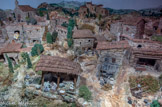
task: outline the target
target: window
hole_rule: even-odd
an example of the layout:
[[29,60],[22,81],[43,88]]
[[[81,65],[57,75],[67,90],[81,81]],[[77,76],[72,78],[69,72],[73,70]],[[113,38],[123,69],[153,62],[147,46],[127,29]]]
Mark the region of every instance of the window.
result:
[[116,63],[116,59],[114,58],[112,58],[112,63]]
[[81,46],[81,41],[80,44]]
[[129,31],[129,28],[127,26],[126,31]]
[[91,42],[91,40],[88,40],[88,42]]
[[157,30],[159,28],[156,26],[154,26],[154,30]]
[[106,61],[104,62],[108,62],[108,58],[103,59]]

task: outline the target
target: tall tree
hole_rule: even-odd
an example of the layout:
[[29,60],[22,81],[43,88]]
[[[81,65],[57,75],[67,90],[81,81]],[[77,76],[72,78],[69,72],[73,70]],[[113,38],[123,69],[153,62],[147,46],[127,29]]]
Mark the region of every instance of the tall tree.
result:
[[47,20],[50,20],[48,12],[47,13]]
[[58,35],[58,32],[54,31],[52,34],[52,38],[53,42],[55,42]]
[[52,44],[53,43],[52,36],[50,32],[48,32],[46,36],[46,39],[47,43]]
[[9,71],[12,73],[14,73],[12,62],[10,58],[9,58],[7,54],[5,54],[6,58],[7,58],[8,62]]
[[26,54],[27,56],[26,55],[27,60],[28,68],[32,68],[32,64],[30,58],[28,54]]

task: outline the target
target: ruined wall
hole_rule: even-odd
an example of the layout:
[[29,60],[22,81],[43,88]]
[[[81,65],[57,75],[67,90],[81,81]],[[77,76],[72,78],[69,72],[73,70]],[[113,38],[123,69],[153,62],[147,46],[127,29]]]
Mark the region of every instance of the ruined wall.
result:
[[135,38],[139,39],[143,39],[143,36],[145,28],[145,22],[146,21],[142,20],[137,24],[137,31],[135,37]]
[[77,47],[89,48],[93,48],[94,44],[94,39],[92,38],[88,38],[84,39],[74,39],[74,45],[75,49]]
[[124,25],[123,26],[123,35],[127,35],[130,36],[134,38],[135,35],[137,30],[136,26]]
[[9,58],[13,58],[17,65],[18,63],[19,53],[3,53],[3,57],[5,58],[5,62],[8,63],[8,61],[5,55],[6,54],[7,54]]
[[58,33],[58,37],[57,38],[62,41],[63,40],[67,39],[67,29],[65,29],[57,27],[56,30]]
[[120,22],[115,23],[111,24],[110,29],[110,31],[113,35],[118,36],[121,34],[122,34],[122,23]]
[[45,27],[42,27],[38,25],[23,25],[23,26],[19,24],[14,24],[16,25],[10,25],[6,26],[7,33],[9,37],[9,38],[11,42],[14,38],[12,37],[14,37],[14,33],[15,31],[19,31],[20,33],[20,41],[22,41],[25,36],[25,40],[26,38],[29,42],[33,42],[31,41],[36,40],[41,41],[43,35],[45,30]]

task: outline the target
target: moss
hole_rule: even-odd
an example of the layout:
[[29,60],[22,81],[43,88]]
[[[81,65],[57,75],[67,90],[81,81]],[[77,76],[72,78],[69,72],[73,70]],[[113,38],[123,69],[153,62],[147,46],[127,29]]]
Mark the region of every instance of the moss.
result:
[[91,97],[92,94],[90,90],[89,90],[87,86],[81,86],[79,89],[79,97],[81,97],[85,99],[86,101],[91,100],[92,96]]
[[83,24],[80,29],[88,29],[92,31],[94,34],[94,31],[95,27],[87,24]]
[[154,37],[153,35],[151,39],[153,39],[151,40],[162,42],[162,36],[158,36],[154,35]]
[[137,87],[138,84],[140,84],[142,88],[145,87],[144,91],[148,91],[150,93],[154,93],[158,91],[160,87],[159,88],[158,80],[155,78],[149,75],[145,76],[139,76],[137,77],[133,76],[129,78],[129,83],[131,88],[133,88]]

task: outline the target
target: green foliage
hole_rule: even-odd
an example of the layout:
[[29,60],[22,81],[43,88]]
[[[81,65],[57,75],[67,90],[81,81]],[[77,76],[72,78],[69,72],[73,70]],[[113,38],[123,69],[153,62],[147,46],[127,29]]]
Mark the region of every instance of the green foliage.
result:
[[39,16],[43,17],[44,16],[43,11],[39,10]]
[[137,77],[133,76],[129,78],[129,83],[131,88],[133,88],[137,87],[138,83],[139,85],[140,83],[141,87],[145,87],[144,90],[145,91],[149,91],[149,93],[154,93],[158,91],[159,89],[159,87],[158,80],[157,80],[153,77],[149,75],[145,76],[139,76]]
[[72,103],[71,106],[72,107],[77,107],[76,103]]
[[75,20],[71,19],[70,18],[68,27],[67,30],[68,28],[67,38],[68,46],[71,47],[72,47],[73,43],[72,33],[73,35],[72,30],[73,30],[76,23]]
[[61,26],[66,27],[68,27],[68,23],[64,22],[63,22]]
[[35,44],[33,48],[32,47],[31,55],[34,56],[40,55],[44,50],[44,49],[42,45],[43,44]]
[[8,62],[9,71],[12,73],[14,73],[12,62],[10,58],[9,58],[7,54],[5,54],[6,58],[7,58]]
[[21,66],[18,64],[17,63],[14,67],[14,71],[15,70]]
[[151,107],[160,107],[160,103],[156,100],[154,100],[150,106]]
[[50,20],[48,12],[47,13],[47,20]]
[[52,36],[50,32],[48,32],[46,36],[46,39],[47,43],[52,44],[53,43]]
[[28,68],[32,68],[32,64],[29,56],[28,53],[26,57],[27,59],[27,63],[28,65],[27,64]]
[[53,42],[55,42],[58,35],[58,32],[54,31],[52,34],[52,38]]
[[79,97],[81,97],[85,99],[87,101],[91,99],[92,98],[91,94],[92,95],[91,91],[89,90],[87,86],[81,86],[79,89]]
[[27,57],[27,53],[23,52],[22,54],[21,52],[21,57],[23,58],[23,62],[25,62]]
[[158,36],[154,35],[153,37],[152,35],[152,40],[162,42],[162,36]]
[[38,71],[36,72],[38,75],[42,75],[42,71]]

